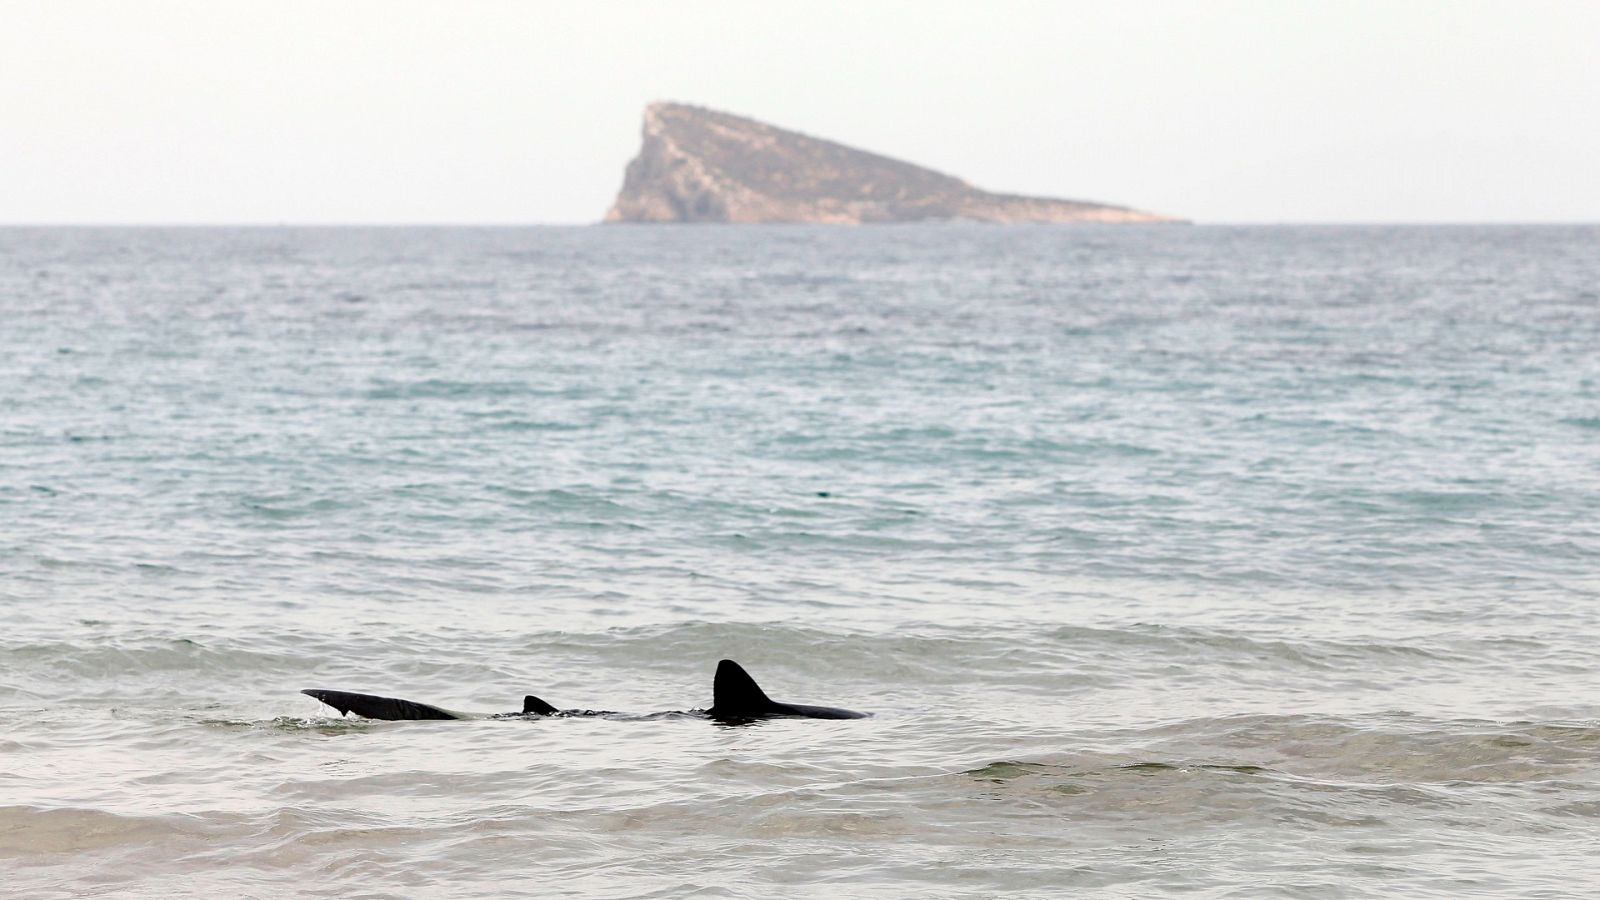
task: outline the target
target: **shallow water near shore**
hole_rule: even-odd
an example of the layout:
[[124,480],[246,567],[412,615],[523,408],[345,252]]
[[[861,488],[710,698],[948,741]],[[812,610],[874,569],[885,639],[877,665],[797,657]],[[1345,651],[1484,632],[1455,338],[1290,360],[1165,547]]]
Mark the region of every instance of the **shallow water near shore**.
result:
[[[990,227],[866,228],[0,229],[0,865],[15,896],[638,897],[732,896],[1586,896],[1600,873],[1600,266],[1600,227]],[[557,705],[646,713],[708,706],[717,659],[738,659],[775,699],[873,711],[873,719],[720,726],[692,718],[375,722],[343,717],[296,691],[313,687],[384,693],[465,711],[510,712],[531,692]]]

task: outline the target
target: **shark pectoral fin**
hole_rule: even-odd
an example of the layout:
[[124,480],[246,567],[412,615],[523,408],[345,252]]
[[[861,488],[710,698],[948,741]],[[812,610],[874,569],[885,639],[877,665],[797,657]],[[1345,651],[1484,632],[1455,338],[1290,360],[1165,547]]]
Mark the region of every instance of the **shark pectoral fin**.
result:
[[347,692],[315,689],[307,689],[300,691],[339,711],[342,715],[353,713],[366,718],[389,721],[408,720],[455,720],[461,717],[433,706],[403,699]]
[[532,695],[528,695],[524,697],[523,714],[547,716],[558,712],[557,708],[537,697]]

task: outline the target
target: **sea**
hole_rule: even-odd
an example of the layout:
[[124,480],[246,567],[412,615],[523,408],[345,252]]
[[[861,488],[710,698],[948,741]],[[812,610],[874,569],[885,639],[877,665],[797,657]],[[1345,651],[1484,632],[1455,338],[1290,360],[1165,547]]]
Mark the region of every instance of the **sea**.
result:
[[[1587,897],[1600,885],[1600,226],[999,226],[11,228],[0,230],[0,895],[21,898]],[[705,709],[719,659],[738,660],[775,699],[873,712],[863,720],[774,719],[741,726],[655,712]],[[617,716],[382,722],[344,716],[299,692],[306,687],[366,692],[482,714],[521,710],[523,695]]]

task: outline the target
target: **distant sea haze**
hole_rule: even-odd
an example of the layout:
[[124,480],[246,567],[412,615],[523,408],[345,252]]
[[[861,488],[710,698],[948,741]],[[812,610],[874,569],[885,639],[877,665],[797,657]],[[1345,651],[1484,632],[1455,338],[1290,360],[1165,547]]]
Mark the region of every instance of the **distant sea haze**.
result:
[[[135,896],[1233,896],[1583,896],[1600,877],[1594,841],[1600,808],[1600,576],[1600,229],[1585,227],[927,226],[874,227],[0,229],[0,869],[16,897]],[[874,718],[723,727],[688,718],[375,722],[341,717],[297,691],[320,687],[408,698],[451,710],[503,712],[533,693],[559,707],[647,712],[707,707],[720,658],[738,659],[776,698],[874,712]]]

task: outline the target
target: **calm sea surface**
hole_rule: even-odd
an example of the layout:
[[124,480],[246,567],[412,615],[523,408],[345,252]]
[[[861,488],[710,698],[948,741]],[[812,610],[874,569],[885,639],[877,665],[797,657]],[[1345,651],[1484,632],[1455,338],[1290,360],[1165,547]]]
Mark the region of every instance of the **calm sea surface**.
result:
[[[1600,861],[1600,228],[621,227],[507,229],[9,229],[0,238],[0,891],[19,897],[498,897],[1593,896]],[[364,690],[486,713],[514,710],[528,692],[560,705],[642,712],[707,707],[717,659],[739,659],[776,698],[872,710],[876,718],[721,727],[696,718],[376,722],[340,718],[299,688]]]

